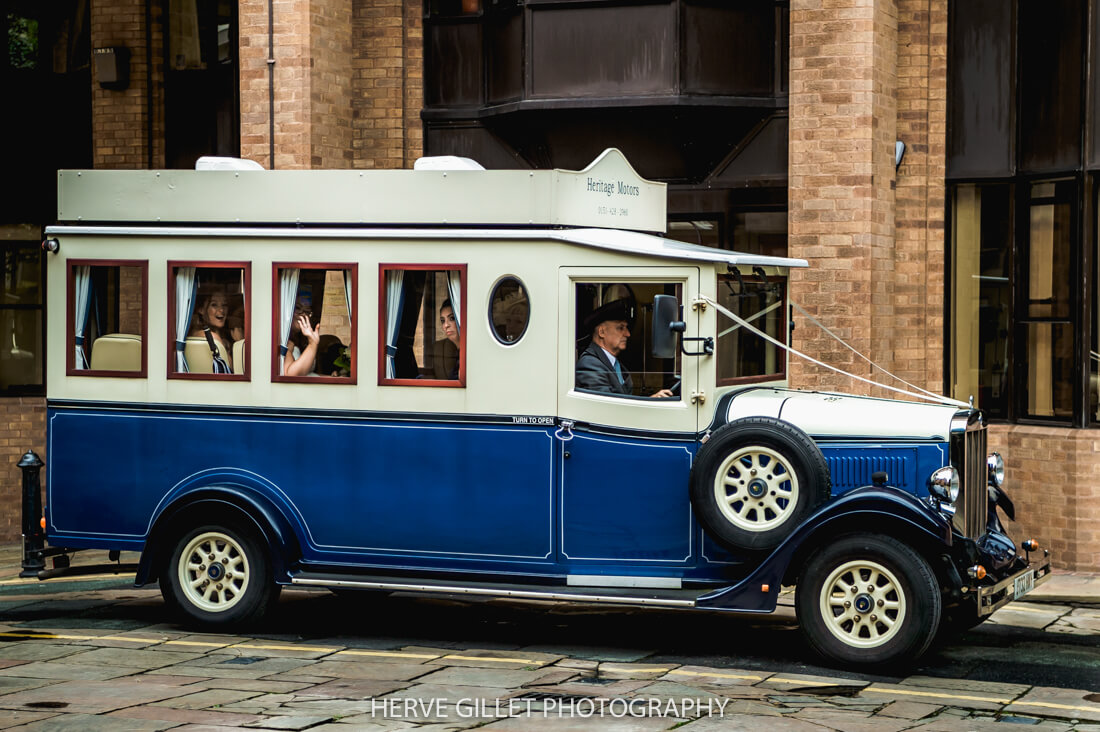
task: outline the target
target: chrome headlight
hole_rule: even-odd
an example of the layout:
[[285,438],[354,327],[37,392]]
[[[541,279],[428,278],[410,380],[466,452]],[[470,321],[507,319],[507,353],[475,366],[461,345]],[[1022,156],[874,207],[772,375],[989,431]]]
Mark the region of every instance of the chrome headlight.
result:
[[987,456],[988,478],[988,482],[996,488],[1002,487],[1005,477],[1005,465],[1002,457],[998,452],[994,452]]
[[953,466],[945,466],[934,471],[928,479],[929,490],[933,496],[948,503],[954,503],[958,497],[960,489],[959,476],[958,472]]

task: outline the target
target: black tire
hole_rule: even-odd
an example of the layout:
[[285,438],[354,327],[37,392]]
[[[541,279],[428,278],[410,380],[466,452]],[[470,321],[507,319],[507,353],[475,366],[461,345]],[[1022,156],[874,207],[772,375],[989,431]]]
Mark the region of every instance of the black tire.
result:
[[[770,417],[749,417],[732,421],[716,430],[700,450],[692,470],[690,488],[691,502],[697,519],[711,537],[728,549],[758,551],[771,549],[779,544],[819,505],[831,496],[831,482],[828,466],[820,450],[807,434],[790,423]],[[780,472],[766,472],[778,466]]]
[[823,657],[844,665],[877,666],[913,660],[925,652],[936,636],[942,611],[942,601],[939,584],[929,563],[910,547],[890,537],[869,534],[844,536],[820,548],[807,564],[799,580],[796,593],[796,607],[800,627],[810,646]]
[[[262,542],[253,531],[231,524],[209,524],[182,532],[175,543],[160,576],[160,588],[166,603],[184,619],[209,627],[227,628],[241,626],[258,621],[278,598],[280,587],[273,582],[270,560]],[[194,586],[198,581],[205,581],[206,585]]]

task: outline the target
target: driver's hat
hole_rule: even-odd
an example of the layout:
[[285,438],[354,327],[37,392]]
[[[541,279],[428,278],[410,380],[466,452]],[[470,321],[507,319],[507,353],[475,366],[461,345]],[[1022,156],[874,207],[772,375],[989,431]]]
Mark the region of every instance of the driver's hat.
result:
[[635,307],[632,301],[624,298],[611,301],[601,306],[585,317],[582,322],[583,332],[590,335],[597,326],[604,322],[611,321],[625,321],[629,324],[634,322],[635,314]]

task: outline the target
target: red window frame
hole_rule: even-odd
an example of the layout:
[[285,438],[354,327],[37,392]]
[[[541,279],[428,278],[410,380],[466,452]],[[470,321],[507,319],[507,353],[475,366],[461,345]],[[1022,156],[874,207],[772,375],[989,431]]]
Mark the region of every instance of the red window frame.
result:
[[[466,388],[466,333],[469,325],[467,318],[467,264],[433,264],[381,263],[379,267],[378,349],[378,386],[413,386],[455,388]],[[459,372],[457,380],[426,379],[389,379],[385,375],[386,339],[386,291],[385,278],[386,272],[394,270],[413,271],[458,271],[460,275],[460,286],[462,297],[459,316],[461,324],[459,330]]]
[[[723,378],[717,375],[716,382],[717,387],[758,383],[783,380],[787,378],[787,353],[785,349],[779,349],[781,353],[778,371],[768,374]],[[782,317],[781,332],[789,339],[789,312],[790,304],[788,299],[789,287],[788,279],[784,277],[769,276],[764,279],[770,283],[778,283],[782,291]],[[725,276],[720,276],[718,281],[720,286],[725,280]],[[716,375],[720,368],[717,359],[715,363]],[[727,317],[726,322],[732,322]]]
[[[272,268],[272,339],[271,381],[281,383],[339,384],[352,385],[357,384],[357,340],[359,300],[358,291],[358,263],[315,263],[293,262],[274,262]],[[279,270],[292,268],[316,270],[326,270],[349,271],[352,283],[351,288],[352,303],[351,322],[351,340],[348,346],[350,361],[350,376],[344,377],[321,376],[288,376],[279,374],[279,365],[282,358],[279,353],[280,325],[279,321],[280,303]]]
[[[251,312],[251,263],[240,261],[209,261],[171,260],[167,263],[167,286],[166,290],[167,312],[167,379],[206,381],[250,381],[250,348],[251,334],[250,330]],[[175,372],[175,327],[176,303],[174,282],[175,278],[175,270],[182,267],[194,267],[198,269],[238,269],[244,271],[245,337],[246,346],[244,350],[245,366],[244,373],[219,374],[181,373]]]
[[[70,259],[66,263],[66,376],[83,376],[125,378],[147,378],[148,330],[148,260]],[[141,295],[143,304],[140,329],[141,345],[141,368],[137,371],[127,371],[76,369],[75,358],[75,315],[73,305],[75,290],[73,271],[76,266],[107,267],[137,267],[141,272]],[[86,352],[90,361],[91,349],[87,347]]]

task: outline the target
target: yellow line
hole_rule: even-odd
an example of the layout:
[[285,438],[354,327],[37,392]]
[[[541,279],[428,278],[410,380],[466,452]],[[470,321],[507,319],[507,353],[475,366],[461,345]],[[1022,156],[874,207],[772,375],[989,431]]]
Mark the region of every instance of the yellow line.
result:
[[334,655],[349,655],[406,658],[430,659],[440,658],[438,654],[421,654],[408,652],[392,651],[376,651],[354,650],[341,650]]
[[1066,609],[1056,610],[1043,609],[1019,606],[1015,604],[1011,604],[1000,610],[1009,610],[1021,612],[1026,612],[1042,614],[1055,614],[1060,615],[1068,611]]
[[144,643],[156,644],[166,642],[162,639],[117,636],[98,636],[96,640],[106,640],[127,642]]
[[916,696],[955,699],[974,701],[1006,705],[1014,702],[1010,699],[994,698],[966,695],[937,692],[928,692],[912,690],[892,689],[883,689],[872,686],[863,689],[863,693],[892,694],[910,696]]
[[668,673],[675,667],[651,667],[649,668],[628,666],[604,663],[600,665],[600,671],[609,671],[623,673]]
[[27,639],[48,639],[71,640],[88,640],[102,637],[100,636],[70,635],[62,634],[40,633],[24,633],[0,632],[0,637],[18,638]]
[[700,672],[675,669],[669,672],[670,675],[677,675],[699,677],[707,677],[726,678],[746,680],[762,681],[764,677],[752,675],[730,674],[711,672]]
[[780,677],[772,677],[767,679],[767,681],[772,682],[788,684],[796,684],[801,686],[812,687],[839,686],[856,686],[854,685],[846,685],[841,683],[827,682],[817,682],[793,679],[789,679]]
[[306,646],[267,645],[253,644],[246,641],[232,646],[234,648],[244,650],[250,649],[267,650],[277,650],[294,651],[317,652],[334,653],[343,649],[338,648],[328,647]]
[[532,664],[545,665],[544,661],[529,659],[525,659],[501,657],[477,656],[446,655],[442,657],[442,660],[488,661],[489,662],[514,663],[528,665]]
[[186,641],[180,640],[171,640],[169,641],[164,641],[165,645],[176,645],[193,646],[218,648],[234,644],[231,642],[218,643],[210,642]]
[[1054,703],[1041,702],[1017,701],[1011,703],[1010,706],[1018,705],[1025,706],[1031,706],[1056,709],[1080,711],[1093,712],[1093,713],[1100,712],[1100,706],[1095,705],[1091,706],[1073,705],[1066,705]]

